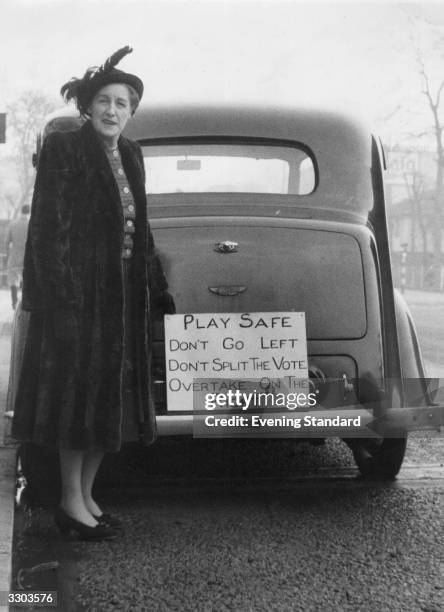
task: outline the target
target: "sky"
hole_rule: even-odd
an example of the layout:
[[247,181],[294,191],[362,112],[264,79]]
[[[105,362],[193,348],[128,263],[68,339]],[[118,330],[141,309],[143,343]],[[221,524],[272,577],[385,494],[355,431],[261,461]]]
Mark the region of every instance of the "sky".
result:
[[372,2],[322,2],[226,0],[222,2],[189,0],[156,2],[148,0],[0,0],[2,31],[0,43],[0,112],[24,90],[38,89],[57,97],[61,85],[72,76],[82,76],[88,66],[101,64],[115,50],[129,43],[135,50],[118,67],[139,75],[145,82],[145,97],[154,102],[249,102],[270,104],[332,106],[365,118],[384,132],[388,124],[396,133],[384,135],[395,140],[407,129],[420,129],[431,117],[421,93],[411,38],[419,37],[427,59],[438,80],[442,54],[431,46],[432,36],[444,34],[444,2],[424,3]]

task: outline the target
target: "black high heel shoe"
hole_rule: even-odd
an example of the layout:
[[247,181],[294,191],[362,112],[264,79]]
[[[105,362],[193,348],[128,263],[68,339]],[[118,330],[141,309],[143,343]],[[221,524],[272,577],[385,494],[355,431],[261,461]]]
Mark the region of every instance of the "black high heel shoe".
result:
[[104,513],[100,516],[96,515],[92,515],[99,523],[110,527],[117,530],[123,530],[123,524],[121,520],[114,516],[108,513]]
[[110,526],[99,522],[96,526],[92,527],[71,517],[60,507],[58,507],[55,512],[54,517],[55,522],[63,536],[67,536],[72,532],[76,532],[79,537],[79,539],[87,541],[98,541],[111,540],[117,538],[118,532]]

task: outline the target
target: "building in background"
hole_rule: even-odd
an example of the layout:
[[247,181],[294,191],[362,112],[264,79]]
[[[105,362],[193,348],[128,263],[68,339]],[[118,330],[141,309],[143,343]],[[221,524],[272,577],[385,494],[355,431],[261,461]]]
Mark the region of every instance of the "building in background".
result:
[[433,236],[434,227],[437,221],[435,211],[436,155],[433,151],[415,150],[402,147],[394,147],[385,151],[387,164],[386,187],[387,209],[395,286],[401,286],[404,281],[407,288],[431,290],[436,288],[444,292],[444,239],[441,247],[441,258],[439,269],[435,264]]

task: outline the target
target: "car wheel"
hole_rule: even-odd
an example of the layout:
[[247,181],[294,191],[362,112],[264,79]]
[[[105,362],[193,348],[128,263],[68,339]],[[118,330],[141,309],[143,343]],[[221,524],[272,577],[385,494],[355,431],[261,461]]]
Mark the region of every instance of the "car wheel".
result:
[[355,439],[348,439],[344,440],[353,452],[354,459],[361,474],[364,478],[384,480],[395,478],[401,467],[405,455],[407,440],[407,435],[395,438]]

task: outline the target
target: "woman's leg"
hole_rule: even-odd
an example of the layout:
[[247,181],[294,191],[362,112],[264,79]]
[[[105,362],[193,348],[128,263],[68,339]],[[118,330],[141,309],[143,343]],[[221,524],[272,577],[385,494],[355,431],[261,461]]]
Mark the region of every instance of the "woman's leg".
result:
[[81,485],[84,502],[86,507],[91,514],[95,516],[102,516],[102,511],[95,501],[92,496],[92,489],[97,472],[104,455],[104,451],[99,450],[85,452],[83,461],[81,477]]
[[98,522],[93,518],[85,503],[82,486],[82,470],[84,463],[86,453],[84,451],[60,449],[60,462],[62,489],[61,504],[62,509],[71,517],[85,524],[94,527]]

